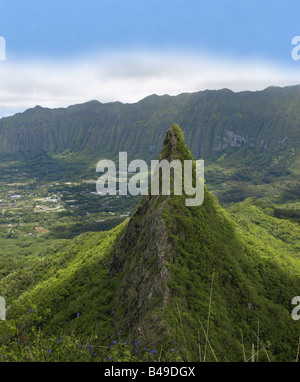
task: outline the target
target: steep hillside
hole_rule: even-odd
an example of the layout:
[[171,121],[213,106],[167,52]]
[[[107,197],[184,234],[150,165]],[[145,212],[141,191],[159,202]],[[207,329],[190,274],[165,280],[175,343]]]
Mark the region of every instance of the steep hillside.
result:
[[0,171],[12,177],[12,183],[16,182],[16,169],[23,174],[26,179],[38,178],[42,180],[70,179],[95,176],[95,169],[97,161],[104,158],[116,158],[119,152],[127,151],[131,159],[144,159],[148,161],[157,157],[161,150],[164,137],[168,127],[176,121],[181,127],[194,157],[206,159],[206,176],[209,188],[216,193],[222,202],[240,201],[250,196],[259,196],[274,195],[274,188],[282,200],[298,197],[299,167],[300,122],[298,112],[300,101],[300,86],[293,86],[284,88],[270,87],[263,91],[235,93],[227,89],[216,91],[206,91],[190,94],[183,94],[174,97],[152,95],[135,104],[110,103],[105,105],[95,101],[62,109],[46,109],[39,106],[11,117],[0,119],[0,156],[5,166],[1,165]]
[[39,106],[17,115],[0,119],[0,155],[4,155],[41,150],[57,153],[67,150],[78,152],[83,151],[98,153],[105,149],[115,154],[121,151],[127,151],[136,156],[158,155],[162,147],[161,143],[168,126],[176,119],[185,133],[187,143],[195,157],[205,157],[223,151],[228,148],[241,148],[246,146],[259,152],[272,149],[277,149],[284,145],[290,148],[296,148],[294,143],[300,139],[298,108],[300,101],[300,86],[283,88],[270,87],[263,91],[235,93],[226,89],[218,91],[206,91],[190,94],[183,94],[175,97],[167,96],[150,96],[135,104],[110,103],[104,104],[94,101],[79,105],[71,106],[66,109],[46,109]]
[[[0,294],[6,296],[9,304],[8,321],[0,327],[3,342],[7,341],[7,331],[16,336],[13,326],[15,317],[19,317],[19,331],[30,332],[30,327],[37,326],[47,335],[61,336],[71,330],[83,338],[89,338],[97,327],[96,347],[101,338],[101,346],[111,344],[118,334],[131,343],[133,355],[138,343],[143,348],[150,348],[165,355],[174,347],[183,360],[238,361],[251,358],[254,349],[259,352],[259,359],[280,361],[295,360],[299,334],[299,323],[291,319],[291,299],[299,294],[300,258],[294,247],[289,251],[277,251],[267,226],[264,234],[270,239],[270,245],[266,239],[263,245],[256,237],[258,224],[263,224],[264,214],[258,216],[251,224],[243,220],[234,222],[219,205],[215,197],[205,188],[204,204],[197,207],[185,207],[185,196],[145,196],[130,219],[111,231],[104,233],[86,233],[61,247],[54,253],[44,253],[28,262],[27,266],[7,276],[0,284]],[[191,153],[184,143],[183,134],[177,125],[173,125],[167,133],[159,159],[192,159]],[[292,228],[290,235],[298,240],[299,228],[288,221]],[[276,218],[272,218],[270,224],[276,224]]]
[[[293,258],[288,259],[268,250],[268,245],[264,248],[254,245],[255,235],[249,243],[247,235],[240,233],[237,227],[209,192],[205,190],[204,204],[199,207],[189,208],[185,206],[185,197],[176,196],[166,197],[161,196],[144,198],[131,219],[122,238],[115,251],[112,264],[113,274],[120,278],[120,290],[117,295],[116,310],[116,317],[124,317],[121,321],[123,327],[127,326],[134,337],[151,338],[157,343],[163,338],[167,344],[170,337],[179,340],[183,348],[187,347],[187,356],[197,360],[197,350],[198,334],[203,335],[203,327],[209,311],[210,315],[210,341],[215,352],[224,360],[225,356],[236,360],[241,357],[241,329],[248,342],[260,321],[260,334],[264,340],[272,343],[274,359],[286,358],[290,344],[295,341],[284,334],[286,330],[293,332],[297,327],[290,317],[290,294],[296,293],[299,282],[299,253]],[[191,154],[184,144],[182,134],[177,126],[173,126],[167,133],[160,159],[168,158],[192,159]],[[210,353],[209,359],[214,360],[214,355]],[[289,263],[286,269],[281,265]],[[276,287],[277,281],[281,287]]]

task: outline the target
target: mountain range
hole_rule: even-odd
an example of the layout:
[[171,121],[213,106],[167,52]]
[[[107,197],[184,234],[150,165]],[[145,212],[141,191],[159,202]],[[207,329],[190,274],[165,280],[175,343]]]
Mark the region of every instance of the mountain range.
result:
[[284,145],[288,148],[297,148],[295,144],[300,138],[298,109],[300,100],[300,86],[293,86],[284,88],[271,87],[262,91],[252,92],[248,91],[235,93],[227,89],[216,91],[207,91],[176,96],[150,96],[135,104],[123,104],[119,102],[106,104],[95,101],[69,107],[65,109],[48,109],[37,106],[24,112],[0,120],[0,156],[23,152],[27,153],[42,150],[49,152],[58,153],[68,150],[77,152],[86,151],[99,154],[102,150],[106,149],[115,154],[121,151],[127,151],[136,156],[158,155],[161,149],[164,136],[172,121],[177,121],[185,135],[187,144],[195,157],[204,157],[223,152],[229,148],[250,148],[258,152],[274,149],[278,149]]
[[89,177],[95,174],[96,163],[100,159],[117,157],[119,152],[127,151],[130,159],[143,159],[149,161],[156,158],[162,149],[162,143],[167,129],[175,122],[179,124],[185,136],[186,142],[195,158],[203,158],[206,163],[206,178],[208,186],[225,203],[241,201],[248,196],[273,196],[275,188],[282,201],[299,195],[297,188],[299,173],[300,118],[298,114],[300,102],[300,86],[291,86],[286,88],[270,87],[262,91],[253,92],[247,91],[235,93],[227,89],[212,91],[208,90],[195,93],[187,93],[176,96],[162,96],[152,95],[134,104],[123,104],[119,102],[105,104],[95,101],[58,109],[48,109],[37,106],[24,112],[0,120],[0,157],[3,162],[17,164],[21,168],[27,169],[32,177],[54,179],[59,171],[61,177]]

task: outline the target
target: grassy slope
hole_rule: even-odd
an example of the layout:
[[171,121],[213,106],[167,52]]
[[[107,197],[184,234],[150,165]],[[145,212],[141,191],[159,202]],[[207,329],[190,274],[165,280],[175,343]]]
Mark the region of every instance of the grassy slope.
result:
[[[251,344],[257,342],[256,335],[259,326],[260,338],[264,345],[269,344],[269,357],[274,360],[295,360],[299,328],[299,323],[294,322],[290,315],[292,298],[299,294],[300,259],[299,254],[299,227],[291,223],[272,218],[262,213],[249,215],[247,223],[241,218],[236,224],[217,206],[218,214],[201,210],[194,214],[184,208],[173,200],[174,208],[166,217],[172,231],[174,243],[180,255],[171,266],[173,279],[170,284],[175,298],[170,304],[168,315],[173,328],[177,319],[177,335],[183,340],[178,311],[179,305],[185,330],[186,341],[195,359],[199,332],[204,344],[205,339],[199,318],[206,329],[211,283],[214,276],[210,317],[209,337],[218,359],[242,360],[241,329],[247,349],[247,357],[251,357]],[[289,242],[294,244],[285,245],[283,237],[289,229]],[[210,350],[207,359],[214,360]],[[260,354],[260,359],[266,359],[266,354]]]
[[57,248],[55,252],[49,251],[32,257],[23,268],[11,273],[5,278],[1,280],[1,293],[6,297],[8,305],[8,318],[19,314],[18,307],[14,309],[16,297],[24,307],[26,301],[31,303],[39,313],[41,319],[38,325],[47,322],[54,332],[60,331],[65,324],[67,332],[69,325],[72,325],[72,319],[76,318],[77,313],[80,312],[80,331],[88,332],[90,327],[99,322],[103,322],[107,325],[105,316],[108,312],[109,303],[113,295],[113,283],[108,276],[107,259],[111,253],[116,236],[126,222],[108,232],[82,234],[69,243]]

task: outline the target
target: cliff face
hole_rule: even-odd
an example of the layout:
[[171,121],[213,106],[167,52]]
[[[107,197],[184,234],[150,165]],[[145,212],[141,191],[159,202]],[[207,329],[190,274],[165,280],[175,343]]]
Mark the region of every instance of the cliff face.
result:
[[184,131],[187,143],[195,157],[205,157],[232,148],[250,147],[257,151],[276,149],[284,145],[289,148],[299,146],[299,129],[300,121],[298,114],[300,99],[300,86],[284,88],[269,88],[263,91],[234,93],[228,90],[207,91],[191,94],[184,94],[174,97],[166,96],[160,97],[153,95],[135,104],[126,104],[118,103],[105,104],[95,101],[80,105],[71,106],[65,109],[45,109],[39,106],[11,117],[0,119],[0,155],[14,155],[21,152],[30,153],[40,150],[59,154],[67,150],[102,154],[108,150],[114,155],[120,151],[126,151],[133,155],[143,157],[156,156],[160,153],[164,136],[169,126],[176,120]]
[[[170,331],[162,315],[166,311],[172,298],[172,294],[169,285],[172,280],[171,265],[178,254],[170,238],[172,231],[167,221],[167,217],[173,207],[170,201],[174,196],[171,188],[171,196],[159,195],[155,196],[149,195],[144,197],[132,216],[122,237],[115,247],[111,268],[112,277],[120,277],[120,291],[116,299],[116,307],[122,307],[122,314],[125,320],[121,320],[121,325],[129,324],[131,335],[144,338],[151,337],[154,342],[159,342]],[[185,160],[193,160],[191,153],[184,143],[183,135],[178,125],[174,125],[167,131],[162,150],[158,158],[161,162],[164,158],[170,162],[177,159],[183,164]],[[183,194],[180,204],[185,201]],[[173,174],[171,170],[171,183],[172,185]],[[120,317],[120,312],[115,314]]]
[[173,248],[168,239],[168,233],[165,221],[162,216],[166,205],[166,200],[160,202],[158,196],[153,199],[149,197],[144,199],[131,219],[122,238],[118,243],[114,253],[113,261],[111,267],[111,275],[120,279],[119,290],[116,297],[115,312],[116,318],[120,323],[120,327],[128,327],[132,337],[139,338],[152,337],[157,340],[163,330],[163,323],[157,315],[157,309],[165,309],[170,298],[169,293],[170,269],[167,264],[172,261]]
[[[132,335],[155,338],[156,342],[165,330],[164,323],[157,311],[163,311],[170,300],[170,290],[168,284],[171,279],[171,272],[169,264],[173,261],[175,254],[174,248],[169,240],[169,230],[163,215],[168,209],[168,203],[170,196],[154,196],[150,195],[144,197],[136,209],[128,224],[125,232],[115,249],[111,269],[112,276],[121,276],[120,292],[117,297],[116,306],[122,306],[124,310],[124,316],[129,324]],[[184,153],[180,150],[180,146],[183,142],[181,135],[177,136],[180,131],[177,126],[173,126],[167,131],[162,152],[158,160],[166,159],[170,162],[174,159],[191,159],[191,156],[181,157]]]

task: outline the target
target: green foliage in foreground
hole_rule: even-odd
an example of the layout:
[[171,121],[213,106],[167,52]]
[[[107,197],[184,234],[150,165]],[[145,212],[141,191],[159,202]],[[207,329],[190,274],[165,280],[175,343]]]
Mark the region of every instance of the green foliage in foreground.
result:
[[0,347],[0,362],[142,362],[155,362],[159,361],[168,362],[183,361],[176,351],[176,343],[172,343],[167,354],[162,354],[161,349],[148,346],[138,341],[133,344],[129,341],[125,341],[122,335],[122,330],[115,334],[115,338],[110,345],[102,341],[99,334],[97,323],[94,330],[88,338],[82,338],[73,332],[68,335],[62,334],[57,336],[47,335],[41,330],[36,330],[35,323],[35,319],[38,319],[37,315],[32,308],[31,313],[32,325],[31,330],[27,332],[20,330],[20,320],[13,322],[4,323],[3,327],[10,339],[6,344]]
[[[240,207],[240,215],[235,223],[217,204],[210,196],[206,195],[206,208],[196,210],[182,208],[182,203],[174,198],[170,201],[173,207],[171,211],[166,211],[164,215],[172,233],[172,239],[179,255],[171,265],[172,279],[169,284],[174,296],[166,313],[167,317],[173,325],[177,321],[177,338],[181,337],[181,354],[187,346],[189,357],[195,360],[198,352],[199,337],[206,346],[202,350],[202,360],[206,351],[206,360],[238,360],[251,359],[252,343],[260,350],[259,359],[263,361],[291,361],[296,359],[300,328],[299,323],[291,319],[291,301],[294,296],[299,295],[300,283],[299,227],[289,222],[270,217],[252,205]],[[208,330],[210,346],[207,344],[204,330]],[[241,350],[245,350],[245,357]]]
[[[291,298],[298,293],[299,281],[299,258],[292,249],[278,252],[279,242],[286,239],[277,232],[288,228],[296,248],[300,228],[289,222],[270,217],[248,202],[236,207],[236,222],[230,221],[226,213],[206,215],[187,213],[190,209],[183,209],[179,199],[172,199],[172,213],[165,209],[164,218],[174,234],[180,225],[180,234],[170,237],[179,254],[169,266],[172,272],[172,278],[169,282],[172,298],[167,309],[160,315],[171,332],[160,344],[141,337],[131,338],[127,328],[119,325],[112,313],[115,297],[119,289],[120,277],[110,278],[109,273],[113,244],[116,238],[127,226],[127,221],[112,231],[100,233],[86,233],[57,249],[56,253],[46,253],[37,257],[38,263],[28,263],[23,270],[13,272],[1,282],[1,291],[7,290],[8,320],[0,322],[0,336],[1,340],[0,361],[99,361],[178,360],[235,361],[252,360],[254,343],[255,360],[292,361],[296,359],[300,325],[291,319]],[[203,229],[201,219],[206,221],[206,234],[202,237]],[[26,278],[31,273],[32,285],[28,286]],[[208,316],[210,317],[208,335],[209,343],[206,338]],[[202,239],[194,241],[197,236]]]

